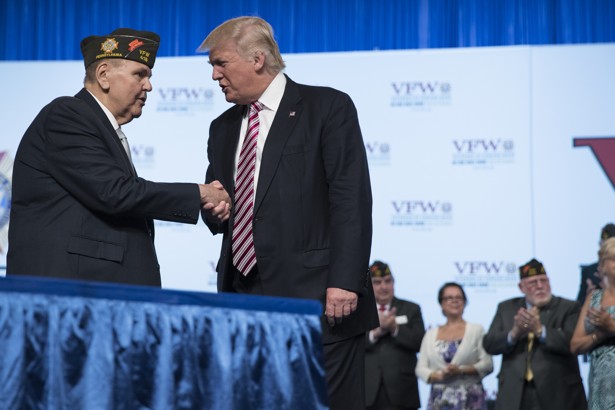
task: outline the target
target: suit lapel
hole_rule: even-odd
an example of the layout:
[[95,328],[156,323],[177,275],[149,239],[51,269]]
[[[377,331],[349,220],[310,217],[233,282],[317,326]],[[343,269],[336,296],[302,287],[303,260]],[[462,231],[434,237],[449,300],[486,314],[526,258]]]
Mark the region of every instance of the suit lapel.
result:
[[75,97],[83,101],[89,105],[95,115],[102,123],[107,131],[103,137],[111,139],[113,144],[119,149],[121,155],[124,159],[124,163],[125,167],[132,175],[136,176],[136,172],[115,130],[107,117],[107,116],[93,96],[84,88],[80,92],[75,95]]
[[287,82],[285,91],[271,127],[267,136],[261,160],[257,189],[254,208],[254,214],[256,215],[270,186],[271,182],[274,177],[287,141],[299,119],[301,115],[303,106],[300,103],[301,98],[297,84],[287,77]]
[[555,296],[552,296],[551,300],[544,306],[539,310],[539,314],[541,323],[544,325],[548,324],[550,319],[551,319],[551,312],[556,308],[558,301]]

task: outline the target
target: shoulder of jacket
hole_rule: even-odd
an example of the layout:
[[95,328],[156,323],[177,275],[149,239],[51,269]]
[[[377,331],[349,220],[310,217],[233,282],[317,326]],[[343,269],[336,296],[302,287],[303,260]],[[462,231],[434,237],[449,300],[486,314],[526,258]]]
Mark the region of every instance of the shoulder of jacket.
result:
[[414,307],[418,309],[420,309],[420,305],[417,304],[417,303],[407,300],[394,297],[393,301],[397,302],[398,304],[403,305],[410,307]]
[[552,304],[560,304],[565,305],[570,307],[574,307],[579,305],[577,301],[558,296],[552,295],[553,300]]
[[62,96],[56,98],[46,105],[40,112],[53,116],[59,114],[73,116],[73,118],[79,118],[83,116],[87,116],[89,105],[85,101],[75,97],[69,96]]
[[331,87],[325,86],[321,86],[301,84],[292,82],[298,89],[302,97],[316,97],[319,99],[333,99],[337,97],[345,98],[350,99],[349,95],[344,92]]
[[514,298],[508,299],[501,302],[500,302],[498,307],[505,308],[514,307],[518,305],[522,305],[524,302],[524,297],[516,297]]

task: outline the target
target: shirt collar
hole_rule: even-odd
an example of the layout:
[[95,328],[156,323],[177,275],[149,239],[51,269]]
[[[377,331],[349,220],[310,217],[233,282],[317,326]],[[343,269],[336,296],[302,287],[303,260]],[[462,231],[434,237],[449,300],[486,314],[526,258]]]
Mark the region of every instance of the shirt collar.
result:
[[92,96],[99,105],[103,111],[106,115],[113,127],[113,129],[117,131],[120,127],[120,126],[115,118],[108,108],[89,90],[87,90]]
[[282,99],[287,81],[286,77],[281,71],[274,78],[267,88],[263,93],[258,100],[260,102],[268,109],[273,111],[277,111]]
[[[392,302],[392,301],[386,304],[383,305],[385,306],[387,310],[390,309]],[[376,303],[376,304],[378,308],[381,306],[383,306],[379,303]]]

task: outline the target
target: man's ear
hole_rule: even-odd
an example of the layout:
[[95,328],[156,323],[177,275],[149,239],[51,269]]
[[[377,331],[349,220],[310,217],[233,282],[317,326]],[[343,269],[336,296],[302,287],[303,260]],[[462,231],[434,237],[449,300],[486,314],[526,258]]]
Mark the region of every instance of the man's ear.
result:
[[254,70],[258,72],[259,71],[260,71],[264,68],[265,64],[265,60],[266,56],[265,55],[261,50],[257,50],[255,53],[254,58]]
[[111,65],[107,61],[103,61],[97,66],[96,71],[96,80],[98,84],[101,89],[106,91],[110,88],[109,79],[109,74],[111,70]]

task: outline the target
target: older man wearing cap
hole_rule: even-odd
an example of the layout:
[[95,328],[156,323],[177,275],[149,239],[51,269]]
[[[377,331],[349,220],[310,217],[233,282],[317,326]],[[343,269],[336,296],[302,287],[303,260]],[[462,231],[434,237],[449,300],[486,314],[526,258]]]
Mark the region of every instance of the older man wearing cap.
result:
[[160,271],[153,243],[154,236],[153,219],[196,224],[200,211],[210,214],[222,221],[228,218],[230,211],[230,199],[221,185],[215,181],[208,185],[192,183],[156,183],[138,177],[132,164],[128,144],[121,126],[140,116],[148,94],[153,89],[150,80],[160,37],[155,33],[130,29],[118,29],[107,35],[87,37],[80,43],[86,69],[83,89],[73,97],[59,97],[44,107],[23,136],[14,161],[7,267],[7,275],[29,275],[157,286],[161,285]]
[[496,410],[583,410],[587,408],[586,398],[579,369],[577,356],[570,352],[570,341],[575,328],[580,309],[576,302],[552,295],[549,279],[543,265],[535,259],[520,267],[520,279],[519,288],[525,296],[511,299],[500,303],[490,328],[483,340],[484,349],[491,355],[502,354],[501,370],[498,376],[499,381]]
[[376,261],[371,265],[370,270],[380,321],[380,327],[368,332],[366,343],[366,404],[368,410],[391,409],[409,410],[416,409],[420,407],[417,379],[414,371],[417,361],[416,355],[420,349],[421,342],[425,333],[425,329],[419,305],[405,300],[399,299],[394,296],[394,278],[388,265],[380,261]]
[[[581,265],[581,281],[577,298],[580,305],[583,305],[586,297],[594,290],[601,287],[602,279],[598,272],[598,268],[599,262],[588,265]],[[615,224],[611,223],[608,223],[601,229],[599,243],[599,247],[603,244],[605,240],[615,236]]]

